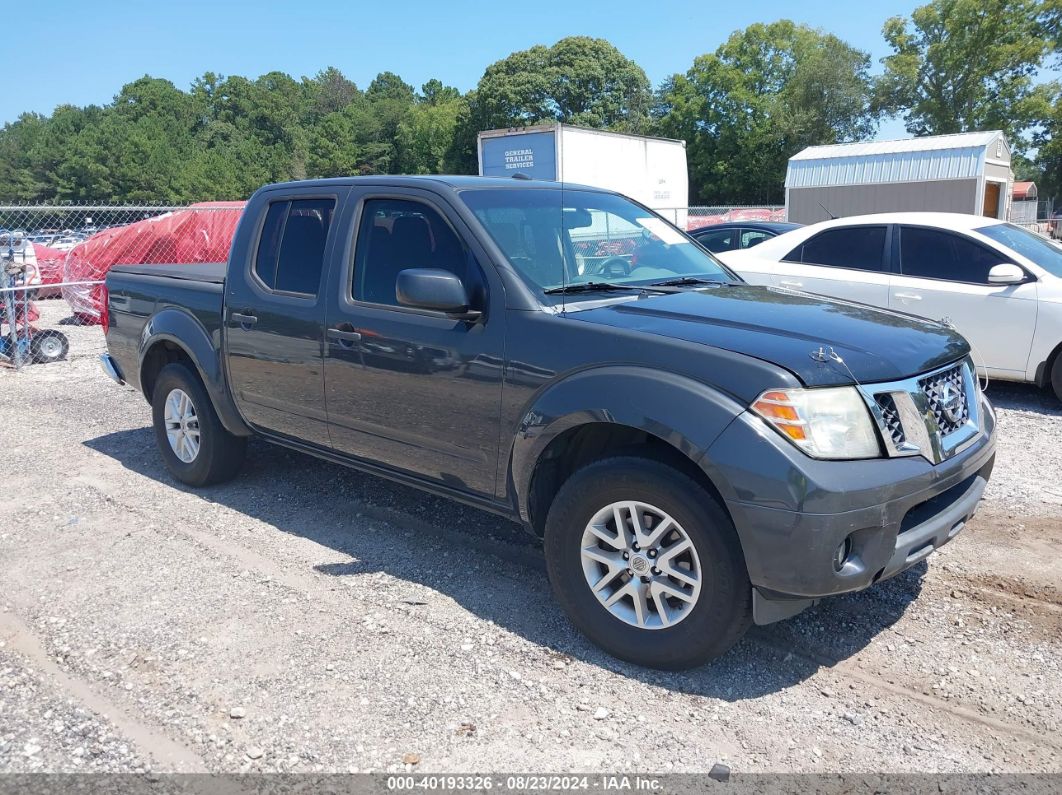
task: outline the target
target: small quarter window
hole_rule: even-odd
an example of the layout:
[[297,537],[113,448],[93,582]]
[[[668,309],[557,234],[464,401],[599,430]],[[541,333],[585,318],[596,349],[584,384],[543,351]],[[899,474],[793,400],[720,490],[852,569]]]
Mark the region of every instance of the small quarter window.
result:
[[268,208],[254,268],[259,279],[271,290],[313,296],[317,294],[324,264],[325,246],[335,206],[334,199],[302,199],[274,203]]
[[268,207],[259,245],[254,268],[256,274],[264,284],[272,288],[275,282],[277,259],[284,222],[289,202],[275,202]]

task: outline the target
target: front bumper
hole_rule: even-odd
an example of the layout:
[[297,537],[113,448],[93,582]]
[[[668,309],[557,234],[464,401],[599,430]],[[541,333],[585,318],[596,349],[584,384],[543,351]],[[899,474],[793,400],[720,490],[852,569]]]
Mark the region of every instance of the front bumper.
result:
[[[742,415],[715,441],[706,458],[723,486],[724,497],[741,541],[754,591],[753,607],[756,623],[770,623],[793,615],[822,597],[861,590],[910,568],[957,535],[974,514],[992,471],[995,456],[994,415],[982,396],[982,429],[974,443],[939,465],[921,458],[893,458],[862,461],[818,461],[803,455],[753,415]],[[847,539],[851,550],[839,569],[834,556]]]

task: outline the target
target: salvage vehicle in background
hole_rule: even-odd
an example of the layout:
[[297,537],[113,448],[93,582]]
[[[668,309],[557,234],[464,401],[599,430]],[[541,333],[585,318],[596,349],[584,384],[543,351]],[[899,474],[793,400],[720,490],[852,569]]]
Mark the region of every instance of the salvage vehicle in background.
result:
[[773,237],[801,228],[800,224],[784,222],[760,221],[733,221],[700,228],[689,232],[694,239],[710,251],[714,253],[752,248]]
[[973,215],[945,213],[894,213],[851,217],[813,224],[762,243],[754,251],[723,253],[721,258],[750,282],[837,297],[922,316],[952,325],[970,341],[978,368],[991,378],[1032,383],[1051,389],[1062,399],[1062,250],[1043,237],[1006,222]]
[[[687,236],[643,206],[610,191],[547,182],[491,178],[379,176],[271,185],[255,192],[241,218],[227,264],[116,266],[107,274],[106,372],[140,390],[151,404],[159,451],[174,478],[196,487],[220,482],[238,473],[250,435],[424,489],[512,518],[544,540],[548,572],[556,597],[578,628],[612,655],[647,666],[691,667],[726,651],[750,625],[788,618],[824,596],[861,590],[912,567],[956,535],[974,513],[993,467],[995,418],[979,387],[966,340],[945,326],[855,304],[746,284]],[[611,250],[607,264],[585,260]]]

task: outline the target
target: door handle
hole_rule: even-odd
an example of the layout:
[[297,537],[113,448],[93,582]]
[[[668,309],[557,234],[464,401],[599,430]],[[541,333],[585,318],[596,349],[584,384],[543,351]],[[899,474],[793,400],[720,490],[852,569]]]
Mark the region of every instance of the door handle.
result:
[[232,312],[229,317],[234,321],[238,322],[242,328],[246,330],[253,326],[257,323],[258,318],[252,314],[244,313]]
[[792,288],[803,288],[803,282],[793,281],[789,281],[783,280],[779,282],[780,286]]
[[344,348],[349,348],[353,346],[353,343],[360,341],[361,337],[360,333],[351,329],[337,328],[329,328],[327,331],[327,336],[333,343],[337,343]]
[[922,300],[922,296],[918,294],[908,293],[902,293],[898,292],[894,294],[896,298],[903,300],[911,300],[918,301]]

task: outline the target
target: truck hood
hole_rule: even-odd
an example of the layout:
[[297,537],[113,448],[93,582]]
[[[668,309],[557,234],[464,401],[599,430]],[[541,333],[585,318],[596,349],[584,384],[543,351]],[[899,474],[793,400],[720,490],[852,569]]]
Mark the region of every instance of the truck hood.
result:
[[[731,285],[660,295],[569,313],[570,318],[713,346],[774,363],[792,372],[807,386],[847,385],[856,380],[861,383],[891,381],[909,377],[959,359],[970,351],[966,340],[951,329],[907,315],[877,309],[861,304],[746,284]],[[832,349],[844,360],[844,364],[817,361],[811,354],[821,348]]]

